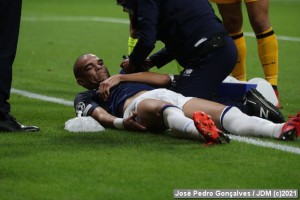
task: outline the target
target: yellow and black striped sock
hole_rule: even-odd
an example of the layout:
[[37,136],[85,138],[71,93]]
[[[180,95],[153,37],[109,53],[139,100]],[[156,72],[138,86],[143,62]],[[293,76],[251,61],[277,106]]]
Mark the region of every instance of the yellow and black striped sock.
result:
[[234,41],[235,44],[238,52],[238,58],[237,63],[233,71],[232,72],[232,76],[241,81],[246,81],[246,58],[247,54],[246,43],[245,38],[242,31],[239,31],[241,32],[230,34],[230,35]]
[[265,75],[265,79],[269,82],[270,82],[274,89],[277,89],[278,81],[278,43],[277,38],[272,28],[269,28],[269,29],[260,34],[256,35],[258,47],[258,52],[259,56],[263,69]]

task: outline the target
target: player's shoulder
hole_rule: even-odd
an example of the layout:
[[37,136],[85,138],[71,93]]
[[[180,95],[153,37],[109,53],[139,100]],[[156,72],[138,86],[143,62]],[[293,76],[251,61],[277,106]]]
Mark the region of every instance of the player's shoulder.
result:
[[76,94],[75,98],[75,102],[80,101],[86,100],[85,101],[93,98],[97,95],[97,91],[95,90],[86,90],[88,91],[84,91],[77,93],[79,94]]

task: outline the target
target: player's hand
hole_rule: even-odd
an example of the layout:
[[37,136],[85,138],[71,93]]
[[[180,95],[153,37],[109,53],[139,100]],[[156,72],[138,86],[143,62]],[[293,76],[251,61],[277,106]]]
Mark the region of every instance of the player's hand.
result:
[[101,99],[105,101],[107,101],[110,95],[110,89],[115,86],[119,84],[121,81],[120,74],[115,74],[117,75],[114,75],[110,77],[104,81],[100,83],[99,88],[99,94]]
[[128,130],[139,131],[145,131],[148,129],[142,125],[135,120],[135,119],[137,115],[137,113],[133,113],[133,115],[126,119],[124,119],[123,123],[125,128]]

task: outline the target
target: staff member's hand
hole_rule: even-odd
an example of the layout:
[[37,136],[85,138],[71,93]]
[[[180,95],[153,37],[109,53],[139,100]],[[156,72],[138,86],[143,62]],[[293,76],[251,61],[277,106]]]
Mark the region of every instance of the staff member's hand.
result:
[[127,74],[138,72],[137,68],[135,66],[131,65],[128,58],[124,59],[120,65],[121,68],[123,68],[124,72]]
[[149,71],[151,67],[152,68],[154,66],[150,59],[148,57],[144,62],[142,66],[144,72],[145,71]]

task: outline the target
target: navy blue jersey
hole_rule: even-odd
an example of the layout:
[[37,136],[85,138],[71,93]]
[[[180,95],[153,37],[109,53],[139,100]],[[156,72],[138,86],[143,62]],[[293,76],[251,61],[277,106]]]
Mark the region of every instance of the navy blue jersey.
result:
[[135,66],[139,67],[155,47],[155,42],[158,40],[162,41],[165,45],[164,53],[152,60],[157,67],[162,66],[173,59],[175,59],[184,67],[189,56],[192,53],[193,45],[202,38],[209,38],[212,34],[217,33],[226,32],[221,22],[215,14],[210,3],[206,0],[149,0],[145,1],[137,0],[124,0],[129,2],[128,6],[131,6],[134,11],[134,15],[133,28],[137,30],[139,39],[133,51],[129,57],[131,63]]
[[98,90],[91,90],[79,93],[75,98],[74,102],[74,106],[77,114],[81,111],[83,116],[90,116],[96,107],[101,107],[109,113],[117,117],[123,117],[123,107],[126,99],[132,96],[141,91],[149,91],[155,89],[149,85],[138,83],[123,83],[111,88],[110,92],[110,96],[108,101],[104,102],[99,96]]

